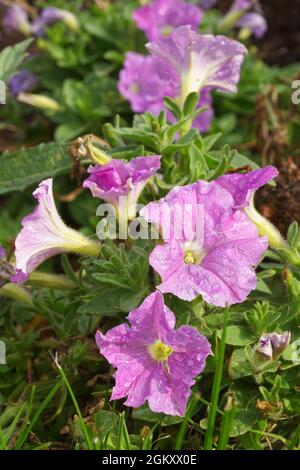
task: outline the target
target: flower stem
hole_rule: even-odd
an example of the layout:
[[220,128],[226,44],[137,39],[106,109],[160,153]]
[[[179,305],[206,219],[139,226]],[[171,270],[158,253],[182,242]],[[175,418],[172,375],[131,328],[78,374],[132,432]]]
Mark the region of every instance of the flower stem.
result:
[[212,450],[213,436],[218,406],[219,397],[222,379],[223,373],[224,360],[225,352],[226,336],[227,324],[229,316],[229,310],[227,307],[224,312],[224,316],[222,333],[220,345],[217,352],[217,364],[213,384],[211,402],[209,410],[207,429],[205,436],[204,446],[204,450]]
[[87,427],[85,423],[80,409],[78,403],[74,394],[71,386],[63,369],[59,363],[57,357],[55,357],[55,365],[56,365],[64,383],[69,393],[72,400],[77,413],[81,429],[84,435],[88,449],[93,451],[93,446],[89,435]]

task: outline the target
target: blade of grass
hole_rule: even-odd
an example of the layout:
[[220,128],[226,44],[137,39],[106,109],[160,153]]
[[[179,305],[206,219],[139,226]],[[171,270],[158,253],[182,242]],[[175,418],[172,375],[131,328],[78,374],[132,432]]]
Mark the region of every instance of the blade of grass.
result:
[[159,421],[155,423],[155,424],[151,429],[149,433],[145,439],[144,444],[143,442],[142,450],[151,450],[152,448],[153,442],[153,434],[156,428],[160,425],[160,421]]
[[296,450],[299,450],[300,434],[300,425],[299,425],[294,434],[292,438],[289,443],[288,448],[288,450],[295,450],[296,447]]
[[[130,450],[131,446],[130,439],[127,428],[125,420],[125,414],[124,412],[120,414],[119,421],[118,433],[117,448],[116,450]],[[123,449],[123,441],[124,443],[125,449]]]
[[220,450],[226,450],[228,443],[235,413],[235,407],[230,405],[229,409],[224,411],[224,412],[221,425],[220,433],[218,441],[218,445],[217,449]]
[[23,423],[19,432],[19,436],[18,437],[15,445],[15,449],[18,450],[20,449],[19,444],[19,442],[24,434],[29,435],[27,434],[26,433],[26,428],[28,427],[28,423],[30,423],[30,417],[33,409],[35,392],[36,388],[34,384],[31,389],[30,397],[29,401],[25,418]]
[[227,307],[224,312],[224,316],[223,325],[222,335],[220,345],[218,349],[217,356],[217,362],[215,374],[213,384],[211,403],[209,410],[207,429],[205,436],[204,446],[204,450],[212,450],[213,437],[215,424],[221,385],[223,373],[224,358],[225,354],[226,336],[227,324],[229,316],[229,310]]
[[88,450],[93,450],[93,445],[90,438],[87,427],[83,419],[83,417],[79,406],[71,386],[63,369],[59,363],[58,360],[57,355],[55,358],[55,364],[68,391],[72,400],[78,416],[80,426],[86,441],[87,447],[88,445]]
[[[22,404],[18,412],[9,428],[4,437],[4,441],[7,449],[7,445],[12,436],[21,417],[25,408],[26,408],[27,404],[26,402]],[[2,451],[1,447],[0,448]]]
[[16,442],[15,449],[17,450],[21,449],[23,445],[31,431],[41,414],[51,401],[61,387],[63,382],[59,381],[54,386],[50,391],[41,404],[40,404],[29,423],[22,431],[19,435],[17,440]]
[[194,412],[195,412],[198,400],[196,396],[197,395],[192,395],[192,397],[189,404],[184,418],[182,422],[181,423],[179,430],[177,434],[175,446],[175,450],[181,450],[183,445],[187,426],[188,426],[191,416],[193,416]]
[[4,434],[0,425],[0,450],[7,450],[7,445],[6,440],[4,436]]

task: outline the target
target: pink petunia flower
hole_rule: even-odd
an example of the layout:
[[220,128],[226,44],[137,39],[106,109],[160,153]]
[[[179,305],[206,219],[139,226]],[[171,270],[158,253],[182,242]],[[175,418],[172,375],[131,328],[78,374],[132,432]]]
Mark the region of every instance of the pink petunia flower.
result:
[[256,210],[254,204],[254,196],[256,190],[278,176],[278,170],[272,166],[267,166],[267,167],[252,171],[245,174],[238,174],[224,175],[216,179],[217,183],[230,192],[234,200],[235,209],[242,209],[249,218],[256,226],[260,235],[268,237],[269,245],[274,248],[281,248],[287,244],[276,227]]
[[176,94],[177,83],[176,82],[176,77],[172,69],[160,59],[150,56],[146,56],[136,53],[130,52],[126,54],[123,70],[121,70],[118,88],[121,94],[130,102],[132,110],[136,113],[149,112],[157,116],[164,106],[163,100],[164,96],[174,97]]
[[198,0],[198,2],[197,2],[202,9],[207,10],[214,7],[218,1],[219,0]]
[[198,6],[189,4],[181,0],[154,0],[149,4],[141,7],[134,11],[133,17],[138,27],[143,30],[150,41],[154,41],[166,37],[176,28],[183,25],[190,25],[192,29],[197,30],[201,22],[203,14],[202,10]]
[[150,177],[156,173],[160,167],[160,156],[156,156],[138,157],[133,159],[127,163],[121,160],[112,160],[108,163],[102,166],[89,167],[90,176],[83,182],[83,187],[90,189],[93,196],[102,199],[107,202],[113,204],[118,215],[119,211],[120,197],[126,197],[128,217],[130,220],[136,216],[136,206],[139,197]]
[[[125,58],[124,67],[120,73],[118,88],[120,93],[130,102],[132,110],[137,113],[148,112],[157,115],[165,108],[163,98],[166,96],[173,98],[177,98],[180,94],[180,85],[177,74],[172,67],[163,60],[152,56],[146,56],[135,53],[127,53]],[[204,88],[201,92],[198,107],[207,107],[208,109],[201,113],[193,122],[193,126],[202,132],[206,132],[209,130],[214,113],[212,106],[212,98],[209,88]],[[168,111],[168,118],[171,122],[175,119]]]
[[112,395],[111,400],[127,397],[125,405],[133,407],[139,407],[148,401],[150,409],[155,412],[162,412],[166,414],[184,416],[188,399],[191,394],[190,387],[195,384],[195,378],[204,369],[207,356],[211,354],[211,348],[207,339],[194,328],[189,326],[182,326],[175,331],[175,317],[173,313],[165,304],[161,293],[156,292],[148,296],[140,306],[129,314],[128,319],[131,326],[125,323],[111,329],[104,335],[97,331],[96,336],[96,341],[101,353],[116,370],[115,375],[115,384]]
[[267,30],[267,24],[266,19],[260,14],[255,12],[251,12],[243,15],[237,23],[236,26],[240,28],[244,28],[250,31],[255,37],[259,39],[263,37],[265,34]]
[[34,198],[38,201],[38,205],[33,212],[22,220],[22,229],[16,239],[15,245],[16,249],[15,253],[16,259],[16,275],[12,277],[12,282],[20,283],[25,282],[31,273],[43,262],[50,257],[63,252],[73,252],[84,255],[98,256],[100,249],[100,244],[89,239],[80,233],[66,226],[58,214],[53,197],[53,191],[52,189],[53,179],[48,179],[41,182],[39,186],[33,194]]
[[247,206],[250,204],[256,190],[266,184],[271,180],[277,177],[279,172],[274,166],[268,166],[243,174],[234,173],[232,174],[223,175],[217,178],[215,181],[225,189],[230,192],[234,200],[236,208],[242,208]]
[[181,26],[174,31],[168,38],[154,42],[150,42],[146,46],[153,56],[158,57],[162,59],[171,66],[178,75],[181,91],[180,96],[182,105],[187,96],[192,92],[200,92],[203,88],[208,87],[225,92],[236,92],[240,74],[240,68],[245,56],[247,52],[246,48],[240,43],[234,40],[229,39],[224,36],[215,36],[208,34],[202,35],[195,32],[188,26]]
[[266,33],[267,29],[267,24],[266,20],[262,14],[257,11],[251,11],[253,6],[255,10],[255,3],[251,0],[235,0],[223,20],[223,24],[228,22],[228,24],[232,23],[234,27],[248,29],[255,37],[260,38]]
[[[256,227],[242,210],[235,210],[234,200],[230,192],[215,182],[198,181],[192,185],[174,188],[165,198],[155,203],[150,203],[141,211],[141,215],[149,222],[154,222],[161,228],[162,236],[166,243],[156,246],[150,256],[150,264],[161,276],[162,282],[158,287],[162,293],[172,293],[182,299],[190,301],[201,295],[205,301],[211,304],[222,307],[233,304],[243,302],[256,286],[255,266],[259,263],[268,246],[267,238],[259,238]],[[183,227],[178,227],[180,221]]]

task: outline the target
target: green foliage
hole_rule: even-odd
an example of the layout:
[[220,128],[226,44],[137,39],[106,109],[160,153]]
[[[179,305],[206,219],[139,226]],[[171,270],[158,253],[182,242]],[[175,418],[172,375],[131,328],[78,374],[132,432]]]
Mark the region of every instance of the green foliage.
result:
[[32,39],[28,39],[24,41],[17,44],[13,46],[8,46],[0,52],[0,80],[7,82],[16,70],[17,71],[20,65],[24,59],[26,55],[26,51],[31,43],[32,43]]
[[0,194],[6,193],[11,191],[22,190],[28,186],[41,181],[46,178],[55,176],[56,174],[70,170],[72,165],[72,161],[67,151],[67,145],[62,143],[58,144],[54,143],[42,144],[36,147],[26,149],[22,149],[11,153],[7,152],[1,155],[0,166]]
[[[245,302],[224,310],[206,304],[201,297],[190,303],[166,294],[166,303],[176,314],[178,326],[189,323],[208,337],[214,353],[194,385],[185,417],[169,416],[152,412],[146,404],[138,409],[128,410],[121,401],[109,402],[114,383],[113,372],[95,346],[94,336],[97,329],[103,332],[126,321],[126,317],[157,285],[159,280],[149,265],[149,255],[155,244],[148,240],[103,240],[99,259],[91,259],[66,255],[46,261],[43,271],[60,276],[53,282],[32,281],[24,286],[32,301],[31,305],[0,296],[0,339],[6,342],[7,365],[0,365],[0,449],[51,449],[57,446],[68,449],[118,450],[181,449],[300,449],[300,401],[298,397],[300,372],[299,350],[300,292],[300,241],[298,224],[294,221],[287,231],[287,245],[276,252],[269,250],[257,270],[257,287]],[[128,50],[144,53],[145,36],[132,24],[131,13],[139,2],[118,0],[101,9],[93,2],[68,2],[80,23],[80,32],[69,31],[59,22],[48,27],[46,35],[34,43],[40,54],[24,59],[31,39],[3,50],[0,56],[0,78],[6,81],[21,67],[36,73],[40,81],[36,91],[59,101],[60,109],[57,113],[33,110],[11,97],[1,111],[1,130],[12,133],[13,150],[0,155],[0,243],[7,248],[9,259],[13,261],[12,246],[22,218],[33,208],[31,189],[44,179],[55,175],[60,194],[67,194],[71,202],[61,204],[61,212],[65,222],[94,237],[99,218],[96,214],[97,201],[86,192],[77,195],[77,182],[69,180],[73,162],[69,154],[70,141],[89,132],[101,135],[106,142],[105,150],[111,158],[130,160],[136,156],[161,154],[161,173],[148,183],[140,199],[143,204],[164,197],[174,186],[192,183],[200,179],[211,181],[225,173],[246,170],[270,162],[268,154],[262,162],[256,134],[260,124],[266,125],[271,141],[274,136],[274,115],[279,116],[286,139],[284,151],[278,158],[297,155],[300,139],[299,110],[290,111],[290,78],[296,74],[298,67],[275,68],[262,63],[254,49],[244,64],[237,95],[214,93],[215,118],[210,132],[203,136],[191,123],[203,110],[197,109],[198,95],[189,94],[181,110],[176,101],[165,97],[165,107],[175,118],[168,122],[166,111],[154,116],[149,113],[133,116],[128,105],[117,90],[118,75]],[[274,361],[265,360],[256,353],[260,335],[275,331],[291,331],[291,345]],[[203,32],[217,32],[221,13],[208,11],[201,26]],[[270,113],[261,124],[254,106],[260,97]],[[89,161],[86,157],[79,162],[82,177]],[[64,2],[58,0],[52,3],[64,9]],[[276,100],[270,100],[270,83]]]

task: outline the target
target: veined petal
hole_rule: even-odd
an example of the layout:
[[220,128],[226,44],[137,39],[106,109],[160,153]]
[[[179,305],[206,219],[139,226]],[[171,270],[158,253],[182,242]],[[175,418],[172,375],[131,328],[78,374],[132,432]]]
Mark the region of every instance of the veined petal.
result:
[[180,78],[181,86],[181,97],[182,103],[190,92],[198,92],[205,87],[209,87],[226,92],[236,92],[236,86],[240,76],[240,67],[247,52],[246,48],[240,43],[224,36],[202,35],[196,33],[188,26],[183,26],[178,28],[166,39],[146,44],[153,56],[162,58],[176,70]]
[[[152,203],[143,210],[144,217],[149,221],[154,221],[160,225],[162,234],[164,221],[161,215],[161,208],[167,205],[179,207],[201,205],[202,211],[200,219],[202,222],[198,228],[199,216],[195,218],[195,211],[191,210],[187,212],[191,216],[194,229],[194,239],[184,233],[185,238],[176,238],[175,218],[169,225],[173,227],[170,239],[163,237],[166,243],[158,246],[151,253],[149,258],[151,266],[160,274],[162,281],[157,288],[164,293],[172,293],[182,299],[190,301],[200,295],[209,303],[222,307],[244,301],[252,290],[256,287],[255,267],[259,263],[268,247],[268,241],[266,237],[260,238],[256,227],[242,210],[236,210],[235,201],[230,192],[214,181],[209,183],[200,180],[192,185],[175,188],[162,200],[156,203]],[[177,217],[177,222],[183,220]]]
[[16,258],[16,270],[17,276],[13,278],[14,282],[19,282],[20,279],[24,279],[40,264],[48,258],[62,252],[76,252],[82,254],[99,254],[100,248],[99,244],[88,239],[78,232],[66,226],[58,214],[54,201],[52,188],[53,180],[49,179],[43,181],[33,194],[34,198],[38,201],[38,205],[33,212],[22,220],[22,229],[15,242],[16,250],[15,254]]
[[196,31],[202,19],[203,14],[202,10],[198,6],[189,4],[181,0],[153,0],[152,3],[141,7],[134,11],[133,17],[138,27],[144,31],[149,40],[157,40],[166,37],[175,29],[180,26],[189,24]]
[[228,190],[234,199],[236,208],[241,208],[247,206],[249,203],[251,198],[256,190],[278,176],[278,170],[273,166],[268,166],[263,168],[255,170],[245,174],[237,174],[239,173],[224,175],[216,179],[216,181],[219,185]]
[[83,187],[90,189],[93,196],[102,199],[107,202],[113,204],[119,215],[120,201],[120,197],[126,197],[127,204],[123,211],[127,210],[128,216],[130,219],[135,217],[136,213],[136,205],[139,197],[145,185],[151,176],[155,174],[160,167],[160,156],[155,155],[147,157],[138,157],[133,159],[128,163],[121,160],[112,160],[108,163],[102,166],[89,167],[88,171],[91,175],[83,182]]
[[141,406],[147,399],[151,410],[172,415],[184,415],[188,399],[191,393],[190,388],[195,382],[195,378],[204,368],[206,359],[211,350],[208,340],[194,328],[187,326],[182,326],[175,331],[175,315],[165,306],[162,294],[157,291],[146,298],[140,307],[131,312],[128,317],[131,325],[123,324],[111,329],[104,335],[97,331],[96,340],[101,354],[117,369],[115,373],[115,384],[111,398],[112,400],[127,397],[125,405],[135,407]]

